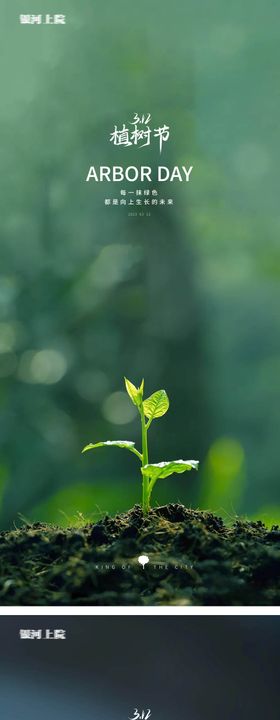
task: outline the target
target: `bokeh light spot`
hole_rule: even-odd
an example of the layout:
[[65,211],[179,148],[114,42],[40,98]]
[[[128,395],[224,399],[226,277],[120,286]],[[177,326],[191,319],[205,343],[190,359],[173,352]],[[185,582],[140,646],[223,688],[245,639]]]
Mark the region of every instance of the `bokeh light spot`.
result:
[[209,451],[209,462],[212,470],[218,473],[234,475],[240,471],[244,461],[244,452],[242,447],[238,441],[232,438],[223,437],[225,438],[220,438],[214,442]]
[[125,392],[114,392],[106,398],[103,404],[102,409],[103,415],[109,422],[114,424],[121,425],[127,424],[135,418],[137,414],[137,409],[131,402],[127,396]]
[[37,352],[35,351],[28,351],[24,353],[21,359],[19,370],[19,376],[22,381],[31,383],[54,384],[60,381],[65,374],[67,369],[67,363],[63,354],[59,351],[52,349],[45,349]]

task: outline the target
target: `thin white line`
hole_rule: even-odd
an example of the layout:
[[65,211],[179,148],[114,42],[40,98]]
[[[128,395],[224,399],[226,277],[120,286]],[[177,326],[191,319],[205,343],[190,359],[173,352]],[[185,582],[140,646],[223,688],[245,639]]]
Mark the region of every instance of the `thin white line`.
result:
[[114,607],[112,606],[100,606],[96,607],[62,606],[15,606],[11,607],[0,607],[0,616],[54,616],[137,616],[280,616],[280,607],[268,606],[259,606],[233,607],[229,606],[195,607],[155,606],[151,607],[135,606]]

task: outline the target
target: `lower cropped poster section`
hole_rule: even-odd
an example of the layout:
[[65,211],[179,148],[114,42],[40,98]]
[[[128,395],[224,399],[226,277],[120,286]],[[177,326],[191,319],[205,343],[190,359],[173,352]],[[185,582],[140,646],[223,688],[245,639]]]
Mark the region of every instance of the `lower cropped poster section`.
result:
[[280,623],[279,617],[217,617],[210,616],[168,617],[126,617],[106,616],[98,617],[25,616],[0,618],[0,677],[1,719],[6,720],[182,720],[256,720],[268,717],[272,720],[279,720],[279,657]]

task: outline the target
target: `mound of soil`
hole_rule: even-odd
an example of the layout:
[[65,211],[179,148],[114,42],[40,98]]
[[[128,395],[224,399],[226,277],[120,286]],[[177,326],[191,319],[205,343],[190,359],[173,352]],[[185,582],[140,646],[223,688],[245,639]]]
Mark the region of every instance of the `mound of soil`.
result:
[[[262,522],[247,522],[237,519],[231,527],[225,526],[221,519],[208,512],[193,511],[177,503],[155,508],[145,518],[140,507],[136,505],[130,512],[112,517],[107,516],[96,524],[89,524],[78,530],[74,528],[65,529],[38,523],[0,534],[0,605],[239,605],[278,605],[280,598],[280,528],[274,525],[269,531]],[[149,562],[142,566],[137,559],[143,554],[149,557]]]

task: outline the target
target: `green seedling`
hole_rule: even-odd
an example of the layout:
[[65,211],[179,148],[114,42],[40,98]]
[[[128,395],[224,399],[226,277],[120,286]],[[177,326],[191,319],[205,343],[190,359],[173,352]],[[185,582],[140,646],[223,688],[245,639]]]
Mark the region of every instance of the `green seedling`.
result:
[[125,378],[125,384],[127,392],[131,400],[138,410],[140,415],[142,435],[142,452],[137,450],[133,441],[106,441],[88,444],[83,448],[82,453],[103,446],[115,446],[126,449],[135,454],[141,463],[142,485],[142,503],[143,513],[146,514],[150,509],[151,494],[157,480],[167,477],[172,474],[177,473],[181,473],[187,470],[198,469],[199,461],[193,460],[182,460],[164,461],[157,463],[149,463],[148,446],[148,431],[154,419],[161,417],[166,413],[169,407],[169,400],[166,391],[162,389],[155,392],[147,399],[143,399],[144,385],[144,379],[138,388]]

